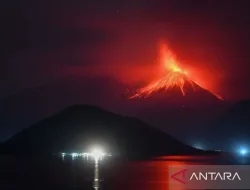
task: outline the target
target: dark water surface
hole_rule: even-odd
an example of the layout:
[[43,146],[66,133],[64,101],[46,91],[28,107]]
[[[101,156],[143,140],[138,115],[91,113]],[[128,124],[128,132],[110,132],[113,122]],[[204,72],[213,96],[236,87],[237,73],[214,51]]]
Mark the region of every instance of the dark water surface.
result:
[[[215,157],[203,157],[181,156],[163,157],[147,161],[123,161],[112,158],[100,161],[97,165],[92,159],[87,161],[82,158],[77,158],[73,160],[70,156],[63,159],[58,157],[47,158],[29,157],[0,156],[0,189],[77,189],[94,190],[94,186],[96,189],[113,190],[169,190],[169,184],[168,167],[171,165],[195,165],[218,164],[230,164],[236,161],[235,160],[228,162],[224,159],[222,160]],[[95,177],[98,181],[94,181]]]

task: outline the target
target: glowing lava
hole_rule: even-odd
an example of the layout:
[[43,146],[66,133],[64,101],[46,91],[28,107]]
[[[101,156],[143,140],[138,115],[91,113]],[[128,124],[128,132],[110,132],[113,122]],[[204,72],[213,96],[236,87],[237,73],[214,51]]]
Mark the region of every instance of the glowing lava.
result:
[[168,90],[174,87],[178,87],[184,97],[186,95],[185,91],[184,86],[187,83],[191,85],[194,91],[195,86],[198,86],[205,90],[209,92],[218,98],[218,99],[222,100],[224,99],[220,96],[203,87],[200,83],[199,85],[198,82],[194,81],[187,71],[181,68],[180,65],[175,56],[167,47],[168,46],[163,46],[161,49],[161,60],[166,70],[166,74],[161,78],[155,82],[151,83],[145,87],[138,90],[134,95],[130,97],[131,99],[136,98],[145,98],[149,96],[153,93],[163,89],[167,91]]

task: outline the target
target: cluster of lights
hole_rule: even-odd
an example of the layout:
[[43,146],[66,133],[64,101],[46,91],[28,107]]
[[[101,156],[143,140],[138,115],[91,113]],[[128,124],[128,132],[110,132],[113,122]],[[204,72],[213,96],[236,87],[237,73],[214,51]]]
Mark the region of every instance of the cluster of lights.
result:
[[[107,154],[101,151],[102,150],[94,149],[92,152],[88,153],[73,153],[69,154],[72,156],[72,158],[79,157],[83,157],[88,159],[90,157],[95,159],[96,160],[102,160],[103,158],[103,157],[107,156],[111,156],[111,154]],[[69,155],[65,153],[61,153],[62,158],[63,157],[67,155]]]

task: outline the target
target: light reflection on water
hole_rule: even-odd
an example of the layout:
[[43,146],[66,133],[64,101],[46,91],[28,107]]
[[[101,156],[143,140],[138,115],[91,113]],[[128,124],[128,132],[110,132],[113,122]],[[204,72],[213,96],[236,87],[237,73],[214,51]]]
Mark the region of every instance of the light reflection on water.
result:
[[[173,190],[173,185],[169,181],[169,166],[187,165],[208,164],[206,157],[200,157],[199,159],[196,157],[175,156],[173,157],[164,157],[158,158],[154,160],[148,161],[139,161],[127,162],[122,164],[115,167],[111,166],[109,171],[109,175],[104,176],[105,181],[109,186],[105,188],[105,184],[103,189],[109,189],[130,190],[169,190],[169,189]],[[96,161],[95,163],[93,184],[93,188],[96,190],[100,189],[101,184],[99,178],[99,166],[100,162]],[[174,187],[174,190],[179,190],[178,187]]]
[[[115,183],[121,187],[124,187],[121,189],[136,190],[168,190],[171,184],[169,182],[168,167],[171,165],[184,165],[189,164],[183,160],[181,161],[172,161],[156,160],[158,161],[137,162],[129,163],[129,165],[124,169],[122,173],[123,176],[114,181],[116,182]],[[179,189],[174,189],[177,190]]]
[[97,158],[95,161],[94,173],[93,186],[93,187],[95,190],[99,190],[100,189],[100,185],[99,172],[99,161]]
[[124,161],[113,159],[109,159],[96,162],[92,160],[86,160],[79,158],[72,160],[72,158],[49,159],[24,157],[16,157],[10,156],[4,157],[0,156],[0,189],[6,189],[3,187],[12,187],[12,189],[28,188],[32,187],[34,189],[45,189],[49,187],[53,187],[57,189],[70,189],[75,188],[89,190],[87,189],[104,190],[169,190],[170,182],[169,183],[168,169],[170,165],[199,165],[214,164],[213,158],[203,157],[181,156],[163,157],[148,161]]
[[109,184],[109,188],[103,188],[106,189],[133,190],[177,190],[184,189],[177,185],[174,181],[170,180],[169,171],[169,166],[197,165],[208,165],[213,164],[217,165],[226,164],[230,164],[224,160],[219,160],[217,156],[195,156],[197,157],[189,156],[169,156],[167,157],[157,158],[153,160],[149,161],[139,161],[127,162],[112,168],[112,165],[109,171],[109,175],[104,176],[104,180]]

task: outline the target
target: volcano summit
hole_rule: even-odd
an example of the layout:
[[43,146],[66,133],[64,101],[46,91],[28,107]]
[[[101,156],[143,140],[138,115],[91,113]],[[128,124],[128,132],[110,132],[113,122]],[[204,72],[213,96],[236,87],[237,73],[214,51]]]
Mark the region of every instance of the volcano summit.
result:
[[199,87],[213,95],[217,98],[221,100],[224,100],[221,96],[216,94],[203,86],[193,79],[192,75],[190,75],[188,71],[181,68],[179,63],[174,54],[164,45],[161,50],[161,57],[162,63],[163,63],[166,70],[166,74],[162,77],[156,81],[151,83],[145,87],[138,90],[137,91],[134,95],[130,97],[131,99],[136,98],[143,97],[143,98],[147,97],[151,95],[155,92],[162,90],[166,90],[167,91],[172,88],[177,87],[179,88],[183,96],[187,95],[186,94],[184,87],[185,84],[190,84],[192,87],[194,92],[196,87]]

